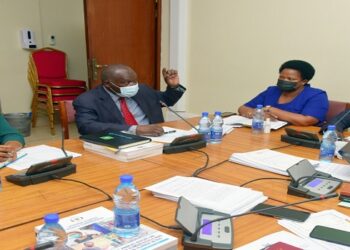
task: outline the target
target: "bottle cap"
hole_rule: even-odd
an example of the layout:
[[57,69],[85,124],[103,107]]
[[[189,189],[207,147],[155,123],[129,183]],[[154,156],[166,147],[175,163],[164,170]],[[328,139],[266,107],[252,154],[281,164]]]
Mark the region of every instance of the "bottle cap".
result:
[[44,217],[45,224],[46,223],[57,223],[59,220],[59,215],[56,213],[52,213],[50,214],[46,214]]
[[123,183],[131,183],[133,180],[133,176],[131,175],[127,175],[128,174],[124,175],[121,175],[120,178],[120,182]]
[[263,107],[263,105],[262,104],[258,104],[257,107],[258,109],[262,109]]
[[202,117],[205,116],[203,117],[208,117],[208,112],[202,112]]
[[221,116],[221,112],[219,111],[215,111],[215,115],[217,115]]
[[328,130],[335,131],[336,126],[334,125],[328,125],[327,131]]

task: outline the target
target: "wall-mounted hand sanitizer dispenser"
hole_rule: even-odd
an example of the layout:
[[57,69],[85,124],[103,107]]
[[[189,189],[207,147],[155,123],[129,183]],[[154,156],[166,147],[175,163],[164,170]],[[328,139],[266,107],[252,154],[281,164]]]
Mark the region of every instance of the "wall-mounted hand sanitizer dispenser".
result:
[[35,40],[34,32],[32,30],[28,29],[23,29],[20,31],[21,39],[22,48],[27,49],[33,49],[37,48],[37,46]]

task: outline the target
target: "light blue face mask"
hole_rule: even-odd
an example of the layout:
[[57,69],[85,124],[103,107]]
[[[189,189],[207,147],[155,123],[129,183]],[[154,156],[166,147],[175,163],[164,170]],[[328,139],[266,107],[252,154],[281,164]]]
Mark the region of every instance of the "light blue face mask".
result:
[[137,84],[125,87],[119,87],[120,89],[120,94],[119,94],[120,96],[129,98],[135,96],[137,93],[139,89],[138,82]]
[[114,84],[112,84],[120,89],[120,93],[118,93],[112,89],[110,88],[108,89],[112,92],[117,95],[121,97],[125,97],[128,98],[132,97],[136,95],[139,89],[138,83],[135,84],[130,86],[122,87],[120,87]]

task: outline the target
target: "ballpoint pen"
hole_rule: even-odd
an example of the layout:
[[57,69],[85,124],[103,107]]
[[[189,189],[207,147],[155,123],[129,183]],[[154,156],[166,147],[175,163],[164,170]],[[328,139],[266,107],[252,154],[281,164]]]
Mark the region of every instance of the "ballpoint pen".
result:
[[176,133],[176,130],[172,130],[164,132],[164,134]]
[[1,168],[0,166],[0,169],[8,166],[13,163],[14,163],[19,160],[23,158],[29,154],[26,153],[18,157],[14,160],[10,161],[2,166]]

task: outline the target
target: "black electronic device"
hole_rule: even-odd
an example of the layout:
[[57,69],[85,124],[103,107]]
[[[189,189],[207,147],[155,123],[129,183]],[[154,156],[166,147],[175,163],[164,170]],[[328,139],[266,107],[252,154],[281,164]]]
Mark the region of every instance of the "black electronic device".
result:
[[[287,208],[283,208],[261,203],[254,207],[251,211],[262,210],[264,211],[258,212],[258,214],[275,217],[277,218],[293,220],[294,221],[304,222],[310,215],[310,214],[311,213],[298,210]],[[272,208],[268,210],[263,210],[267,208]]]
[[161,105],[165,107],[194,129],[198,132],[198,134],[179,137],[169,144],[165,144],[163,148],[163,153],[167,154],[178,153],[201,148],[206,147],[206,142],[202,135],[200,133],[199,135],[199,130],[180,115],[176,111],[171,108],[165,103],[163,101],[159,101]]
[[350,246],[350,232],[333,228],[318,225],[314,227],[315,228],[311,231],[310,236],[311,238],[315,238],[317,239],[326,241],[347,246]]
[[203,138],[203,135],[199,134],[193,134],[195,135],[182,136],[174,139],[174,141],[169,144],[164,144],[163,151],[163,153],[167,154],[184,152],[190,150],[202,148],[206,146],[206,142]]
[[228,218],[224,220],[207,224],[199,231],[198,236],[195,241],[191,241],[191,237],[198,227],[208,222],[219,218],[230,217],[230,215],[222,213],[209,209],[194,206],[190,201],[183,197],[179,198],[175,221],[182,227],[184,232],[183,239],[184,250],[195,249],[233,249],[233,227],[232,220]]
[[36,184],[48,181],[54,179],[66,176],[76,172],[76,165],[71,162],[72,156],[68,156],[64,149],[64,134],[62,131],[62,143],[61,147],[62,151],[65,156],[64,157],[55,159],[48,161],[38,163],[31,166],[25,171],[16,174],[5,176],[6,180],[17,185],[24,186]]
[[300,131],[290,128],[285,128],[285,130],[287,134],[285,135],[281,135],[281,141],[296,145],[298,145],[313,148],[320,148],[321,142],[319,139],[317,134],[304,131]]
[[288,187],[288,194],[290,194],[298,196],[311,198],[332,193],[342,184],[342,180],[336,178],[328,174],[315,170],[315,168],[308,160],[304,159],[287,169],[288,173],[292,179],[292,180]]
[[348,162],[350,163],[350,142],[349,142],[338,151],[341,156]]

